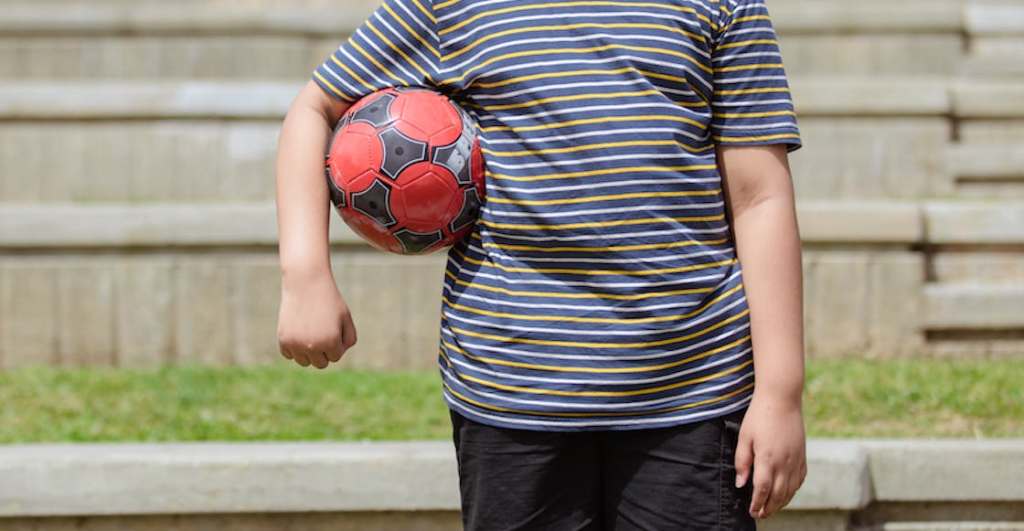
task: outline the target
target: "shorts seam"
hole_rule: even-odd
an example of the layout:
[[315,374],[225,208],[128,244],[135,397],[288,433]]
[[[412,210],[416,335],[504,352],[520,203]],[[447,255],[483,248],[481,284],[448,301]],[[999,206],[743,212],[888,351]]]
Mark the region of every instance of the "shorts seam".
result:
[[718,531],[722,531],[722,524],[724,508],[723,505],[725,502],[723,494],[725,478],[725,468],[723,465],[725,459],[726,431],[727,427],[723,419],[716,419],[720,425],[719,437],[720,443],[720,453],[718,467],[719,477],[717,498],[718,496],[717,510],[718,514],[717,521],[717,527]]

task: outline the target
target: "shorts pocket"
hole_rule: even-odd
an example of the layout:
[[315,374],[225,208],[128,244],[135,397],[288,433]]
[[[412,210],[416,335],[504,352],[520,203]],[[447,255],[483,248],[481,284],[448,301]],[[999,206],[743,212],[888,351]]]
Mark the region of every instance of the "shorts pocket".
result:
[[744,486],[738,489],[735,486],[736,473],[735,464],[735,458],[741,424],[746,411],[745,409],[719,417],[722,430],[722,451],[720,495],[720,530],[725,531],[740,530],[738,531],[756,530],[756,521],[748,512],[752,497],[753,488],[752,483],[752,474]]

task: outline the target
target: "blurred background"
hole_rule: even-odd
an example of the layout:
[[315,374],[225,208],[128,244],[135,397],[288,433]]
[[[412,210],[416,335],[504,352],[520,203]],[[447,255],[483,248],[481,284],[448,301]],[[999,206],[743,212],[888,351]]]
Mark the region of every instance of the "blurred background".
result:
[[[236,375],[259,374],[304,388],[317,380],[341,402],[352,392],[336,386],[407,373],[419,373],[429,420],[424,434],[444,438],[446,427],[435,370],[443,256],[401,257],[379,253],[357,239],[332,212],[335,277],[354,314],[360,339],[341,366],[367,376],[352,380],[336,369],[326,376],[295,368],[279,356],[275,333],[280,286],[273,199],[276,140],[284,112],[313,69],[377,4],[376,0],[187,1],[92,0],[0,2],[0,365],[4,370],[0,398],[24,406],[0,416],[0,440],[150,438],[158,427],[142,430],[137,418],[93,418],[69,431],[82,415],[104,415],[83,386],[107,393],[124,371],[175,368],[135,392],[156,392],[167,378],[183,378],[177,388],[209,393]],[[1011,0],[770,1],[806,146],[791,156],[805,250],[806,335],[810,369],[810,407],[822,406],[813,433],[1020,434],[1020,390],[998,378],[1022,376],[1024,355],[1024,2]],[[866,409],[862,423],[837,423],[829,408],[873,393],[892,418],[889,429]],[[37,402],[39,388],[67,390],[66,412]],[[255,431],[237,436],[331,436],[340,432]],[[127,409],[133,394],[115,393],[110,399]],[[222,427],[210,432],[184,432],[184,438],[216,437]],[[41,410],[53,415],[46,429],[35,426]],[[138,431],[111,429],[121,419]],[[241,386],[257,377],[238,376]],[[215,414],[210,426],[226,424]]]
[[[313,70],[378,4],[377,0],[151,0],[0,0],[0,444],[0,520],[2,529],[312,529],[455,529],[458,518],[448,420],[436,367],[443,256],[401,257],[377,252],[353,235],[332,211],[333,265],[339,288],[353,311],[360,342],[331,370],[304,369],[280,357],[275,336],[280,284],[274,202],[274,157],[283,113]],[[1024,463],[1024,211],[1024,0],[769,0],[797,110],[805,147],[790,155],[804,245],[807,375],[804,409],[812,442],[809,482],[774,530],[1021,530],[1024,513],[1020,471]],[[369,469],[359,468],[359,452],[228,447],[72,450],[20,442],[333,441],[436,440],[441,450],[380,446]],[[290,497],[314,487],[313,501]],[[202,514],[250,511],[227,519]],[[285,511],[284,521],[256,513]]]

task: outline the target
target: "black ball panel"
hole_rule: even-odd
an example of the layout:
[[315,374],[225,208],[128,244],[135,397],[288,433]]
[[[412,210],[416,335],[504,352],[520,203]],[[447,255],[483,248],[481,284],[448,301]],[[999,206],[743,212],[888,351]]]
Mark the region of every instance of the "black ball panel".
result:
[[427,144],[408,137],[393,126],[377,133],[383,147],[384,158],[381,167],[381,172],[392,179],[397,180],[402,171],[411,165],[426,160]]
[[395,224],[396,220],[390,208],[390,187],[379,179],[375,179],[372,185],[364,191],[356,193],[352,193],[352,198],[353,208],[374,219],[383,226],[387,227]]
[[392,123],[394,119],[390,111],[391,103],[396,100],[396,96],[389,94],[383,94],[373,102],[352,114],[352,121],[364,121],[378,128],[386,126]]
[[429,233],[419,233],[406,229],[402,229],[394,232],[394,234],[408,254],[416,254],[421,252],[425,249],[438,242],[444,237],[440,230]]

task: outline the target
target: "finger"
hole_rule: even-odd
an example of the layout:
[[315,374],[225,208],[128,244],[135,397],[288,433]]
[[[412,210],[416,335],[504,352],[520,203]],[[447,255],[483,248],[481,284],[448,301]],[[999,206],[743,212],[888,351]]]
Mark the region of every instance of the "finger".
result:
[[310,362],[307,356],[304,352],[295,351],[292,352],[293,356],[293,360],[300,365],[304,367],[309,366]]
[[345,349],[340,339],[332,349],[325,352],[327,359],[331,362],[338,362],[342,358]]
[[315,367],[319,369],[327,368],[328,364],[327,358],[324,352],[319,351],[309,352],[308,356],[310,363]]
[[736,481],[735,484],[737,488],[741,488],[746,482],[749,476],[750,468],[753,462],[752,440],[741,433],[739,438],[739,442],[735,454]]
[[345,313],[342,324],[342,346],[344,350],[342,352],[352,347],[357,342],[357,332],[352,318],[351,313]]
[[333,348],[325,353],[331,362],[338,362],[343,356],[348,347],[345,345],[345,331],[346,327],[343,323],[340,336],[333,346]]
[[287,359],[292,359],[293,357],[289,349],[285,347],[280,347],[280,352],[283,357]]
[[762,518],[764,510],[770,496],[773,483],[773,472],[770,468],[770,462],[759,462],[754,465],[753,474],[753,489],[752,500],[749,513],[756,518]]
[[785,502],[781,507],[787,507],[801,486],[802,486],[806,472],[805,473],[806,467],[802,464],[793,473],[789,478],[788,485],[788,493]]
[[765,511],[765,517],[770,516],[774,514],[783,508],[788,500],[789,495],[788,488],[788,474],[777,474],[774,479],[774,483],[772,489]]

